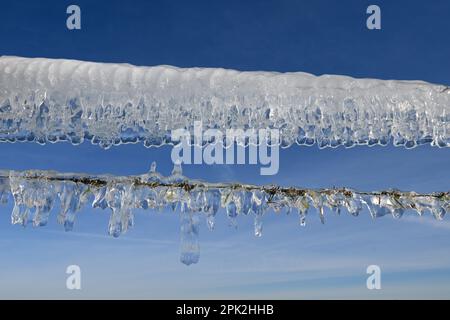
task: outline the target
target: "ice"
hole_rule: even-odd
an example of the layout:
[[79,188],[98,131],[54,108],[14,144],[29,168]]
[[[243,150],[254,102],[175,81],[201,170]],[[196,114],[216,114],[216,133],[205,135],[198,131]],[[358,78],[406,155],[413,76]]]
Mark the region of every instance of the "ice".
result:
[[[88,186],[83,184],[75,183],[71,181],[66,181],[63,183],[58,184],[59,189],[57,193],[60,201],[60,212],[58,216],[58,222],[64,225],[65,230],[68,231],[72,230],[75,219],[76,212],[78,212],[88,199]],[[93,205],[94,208],[94,202]]]
[[448,86],[432,84],[420,81],[406,81],[363,79],[332,75],[315,76],[307,73],[245,72],[215,68],[178,68],[170,66],[138,67],[127,64],[111,64],[59,59],[25,58],[2,56],[0,60],[0,142],[33,141],[40,143],[66,141],[78,144],[86,140],[105,148],[124,143],[143,143],[148,147],[172,143],[170,133],[175,129],[185,128],[193,132],[194,121],[201,121],[204,129],[215,128],[224,131],[228,129],[279,129],[283,148],[295,144],[328,147],[363,145],[385,145],[391,142],[395,145],[410,148],[427,143],[440,147],[450,147],[450,90]]
[[11,193],[13,195],[15,204],[11,218],[12,223],[25,225],[30,222],[32,222],[34,226],[43,226],[47,224],[49,215],[55,199],[55,185],[39,179],[25,179],[19,174],[17,175],[11,175],[9,180]]
[[117,237],[121,234],[126,232],[128,228],[133,226],[134,222],[134,217],[131,209],[134,208],[133,197],[134,197],[133,188],[132,184],[124,183],[114,183],[107,187],[105,197],[107,205],[112,211],[110,218],[108,232],[111,236]]
[[195,263],[199,261],[200,250],[198,238],[199,234],[199,219],[198,215],[187,210],[182,210],[181,215],[181,250],[180,261],[185,264],[188,265]]
[[4,204],[11,195],[15,203],[10,220],[15,224],[41,226],[46,224],[53,207],[59,206],[58,222],[64,225],[66,231],[72,230],[77,214],[85,203],[91,202],[93,208],[110,209],[111,213],[107,232],[114,237],[126,232],[133,226],[135,209],[170,210],[178,210],[180,214],[181,228],[181,262],[188,265],[199,261],[199,233],[200,223],[203,218],[209,229],[213,229],[216,215],[222,207],[232,227],[236,227],[241,216],[254,216],[254,236],[261,237],[264,215],[268,212],[298,212],[300,225],[305,226],[307,218],[314,207],[320,221],[324,224],[327,210],[339,214],[344,209],[353,216],[359,215],[366,206],[373,218],[390,215],[398,219],[408,211],[413,211],[420,215],[429,213],[438,220],[442,220],[446,212],[450,211],[450,192],[440,192],[425,194],[395,190],[364,192],[346,188],[314,189],[293,187],[263,186],[244,184],[210,183],[185,177],[179,164],[175,165],[171,175],[164,176],[156,171],[156,164],[153,163],[148,173],[136,176],[89,175],[85,174],[60,173],[52,171],[0,171],[0,198]]

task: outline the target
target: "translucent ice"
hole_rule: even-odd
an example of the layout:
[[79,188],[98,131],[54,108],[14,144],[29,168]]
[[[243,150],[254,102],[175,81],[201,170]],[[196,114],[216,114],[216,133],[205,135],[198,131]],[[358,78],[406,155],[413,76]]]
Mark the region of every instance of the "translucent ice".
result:
[[211,183],[189,179],[182,175],[181,165],[175,165],[171,175],[166,177],[156,172],[156,165],[152,164],[151,170],[146,174],[135,176],[124,176],[73,174],[66,174],[49,171],[0,171],[0,198],[4,204],[12,194],[14,206],[11,218],[13,224],[41,226],[45,225],[54,204],[59,203],[60,208],[57,220],[68,230],[72,229],[76,214],[87,201],[91,202],[94,208],[111,209],[111,214],[108,229],[109,234],[116,237],[125,232],[134,224],[133,209],[179,210],[181,222],[181,261],[188,265],[199,261],[199,244],[198,240],[200,219],[204,218],[210,230],[214,227],[214,218],[221,206],[232,226],[236,227],[239,216],[252,214],[254,221],[254,234],[258,237],[262,235],[262,223],[264,216],[269,211],[289,213],[296,210],[300,218],[300,223],[303,227],[312,208],[316,209],[320,221],[324,224],[326,209],[339,214],[344,208],[349,214],[357,216],[366,206],[373,218],[389,215],[399,219],[408,209],[421,215],[428,212],[440,221],[450,209],[450,192],[423,194],[395,190],[364,192],[343,188],[321,189],[289,188],[240,184]]
[[318,77],[307,73],[243,72],[215,68],[191,68],[185,69],[168,66],[138,67],[126,64],[112,64],[64,60],[11,57],[0,57],[0,141],[35,141],[39,143],[67,141],[77,144],[87,140],[104,148],[123,143],[143,143],[147,146],[157,146],[172,142],[170,134],[173,129],[184,128],[193,131],[194,121],[202,121],[204,129],[215,128],[224,131],[229,128],[248,129],[276,128],[280,130],[281,146],[317,144],[321,147],[353,146],[359,144],[370,145],[385,145],[390,142],[409,148],[426,143],[441,147],[450,147],[450,90],[448,86],[431,84],[420,81],[400,81],[365,79],[326,75]]
[[189,265],[193,263],[197,263],[199,260],[200,249],[198,240],[199,230],[199,218],[197,214],[183,209],[181,213],[181,250],[180,261],[185,264]]

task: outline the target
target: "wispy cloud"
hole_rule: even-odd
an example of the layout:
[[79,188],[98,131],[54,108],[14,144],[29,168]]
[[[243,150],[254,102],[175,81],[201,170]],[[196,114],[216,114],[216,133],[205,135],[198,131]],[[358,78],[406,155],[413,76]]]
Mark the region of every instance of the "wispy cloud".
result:
[[438,220],[430,216],[415,216],[409,215],[411,216],[406,216],[401,220],[408,222],[423,224],[423,225],[428,226],[435,228],[450,230],[450,220]]

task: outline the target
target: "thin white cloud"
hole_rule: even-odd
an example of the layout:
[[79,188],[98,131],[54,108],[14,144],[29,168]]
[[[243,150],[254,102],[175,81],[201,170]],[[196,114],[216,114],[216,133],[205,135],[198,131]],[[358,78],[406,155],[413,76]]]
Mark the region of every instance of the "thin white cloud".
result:
[[403,217],[403,220],[408,222],[417,223],[418,223],[435,228],[450,230],[450,220],[437,220],[434,218],[430,216],[415,216],[409,215],[411,216],[407,216]]

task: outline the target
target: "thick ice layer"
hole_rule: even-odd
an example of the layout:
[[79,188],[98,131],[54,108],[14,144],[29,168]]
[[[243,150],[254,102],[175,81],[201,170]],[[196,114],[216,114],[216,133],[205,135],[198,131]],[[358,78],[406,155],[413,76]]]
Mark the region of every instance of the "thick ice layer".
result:
[[241,184],[218,184],[189,179],[183,176],[180,166],[175,166],[171,176],[165,177],[156,172],[156,165],[153,164],[149,173],[138,176],[120,177],[107,175],[97,176],[74,174],[64,174],[48,171],[0,171],[0,201],[5,203],[11,193],[14,199],[14,207],[11,218],[13,224],[44,226],[47,222],[52,208],[59,202],[58,221],[68,230],[72,230],[76,214],[86,202],[90,202],[94,208],[110,209],[111,213],[108,229],[109,234],[116,237],[128,230],[134,223],[133,209],[148,209],[161,210],[169,208],[180,211],[181,227],[181,261],[188,265],[199,261],[199,245],[198,240],[200,219],[204,217],[209,229],[213,229],[216,214],[222,207],[232,226],[236,226],[238,215],[252,215],[254,219],[254,236],[262,236],[262,218],[268,210],[298,213],[300,225],[305,225],[307,215],[311,208],[315,208],[321,222],[325,222],[325,207],[338,214],[344,208],[351,214],[357,216],[365,205],[374,219],[389,214],[397,218],[401,217],[406,210],[412,210],[421,215],[427,211],[440,221],[450,209],[450,192],[423,194],[393,190],[378,192],[362,192],[343,188],[321,189],[284,188],[273,186],[260,186]]
[[208,68],[195,68],[183,69],[169,66],[137,67],[126,64],[111,64],[64,60],[0,57],[0,141],[36,141],[40,143],[68,140],[75,144],[87,139],[105,148],[122,143],[142,142],[147,146],[157,146],[172,142],[169,135],[173,129],[185,128],[191,130],[195,121],[203,121],[203,127],[225,130],[229,128],[252,129],[280,128],[282,145],[288,146],[294,143],[309,145],[316,143],[321,147],[352,146],[356,144],[384,145],[390,142],[408,147],[426,143],[442,147],[450,146],[450,88],[443,85],[435,85],[419,81],[389,81],[325,75],[318,77],[304,73],[246,72]]

